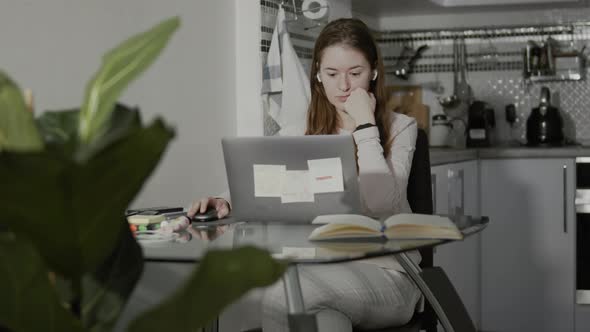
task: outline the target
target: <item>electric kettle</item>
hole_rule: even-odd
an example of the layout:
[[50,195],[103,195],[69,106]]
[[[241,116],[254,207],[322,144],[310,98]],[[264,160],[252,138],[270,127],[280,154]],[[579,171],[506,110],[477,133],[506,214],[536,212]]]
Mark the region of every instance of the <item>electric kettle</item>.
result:
[[527,121],[526,129],[527,145],[533,146],[542,145],[561,145],[564,143],[563,126],[563,122],[559,110],[550,104],[550,90],[546,87],[542,87],[541,90],[540,103],[538,107],[532,109]]
[[448,119],[446,115],[442,114],[435,114],[432,119],[432,123],[430,131],[429,142],[430,146],[437,147],[448,146],[448,139],[452,126]]

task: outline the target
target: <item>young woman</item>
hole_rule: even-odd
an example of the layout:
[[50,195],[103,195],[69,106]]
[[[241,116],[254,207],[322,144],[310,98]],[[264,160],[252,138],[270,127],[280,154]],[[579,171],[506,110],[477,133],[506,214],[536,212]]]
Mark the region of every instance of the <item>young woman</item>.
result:
[[[339,19],[329,23],[318,36],[314,49],[310,80],[312,97],[308,110],[306,135],[327,134],[352,135],[356,144],[361,198],[366,214],[378,217],[386,217],[392,214],[411,211],[406,196],[407,185],[417,133],[416,123],[413,119],[386,109],[383,65],[377,45],[368,28],[362,21],[355,19]],[[341,264],[315,265],[299,265],[299,274],[306,311],[316,312],[320,331],[352,331],[353,327],[368,329],[402,325],[411,318],[421,296],[419,291],[396,261],[391,256]],[[282,281],[266,290],[263,301],[263,331],[284,331],[288,329],[287,312]],[[214,207],[221,218],[229,213],[229,205],[226,199],[209,197],[193,203],[188,215]],[[418,262],[419,254],[413,253],[412,258]]]

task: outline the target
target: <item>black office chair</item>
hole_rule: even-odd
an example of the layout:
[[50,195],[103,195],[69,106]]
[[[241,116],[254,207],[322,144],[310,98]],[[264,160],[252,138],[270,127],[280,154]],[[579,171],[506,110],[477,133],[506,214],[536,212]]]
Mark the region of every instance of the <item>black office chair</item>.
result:
[[[419,249],[422,259],[420,265],[422,271],[418,273],[423,280],[425,284],[418,286],[424,294],[429,291],[433,294],[441,308],[455,332],[476,332],[475,327],[454,287],[443,270],[439,267],[433,266],[433,248]],[[416,143],[416,147],[408,180],[407,197],[411,208],[414,213],[433,214],[432,188],[428,138],[424,130],[419,128]],[[410,321],[403,326],[373,330],[369,332],[415,332],[422,331],[437,332],[437,316],[431,305],[426,301],[425,310],[421,312],[416,312]]]

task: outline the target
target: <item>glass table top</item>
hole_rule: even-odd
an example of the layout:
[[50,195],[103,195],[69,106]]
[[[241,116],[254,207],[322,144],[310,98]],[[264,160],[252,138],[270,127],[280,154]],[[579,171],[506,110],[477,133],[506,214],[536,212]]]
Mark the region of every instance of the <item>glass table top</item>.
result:
[[[217,249],[230,249],[251,245],[268,250],[275,258],[300,263],[322,263],[339,262],[388,255],[421,248],[437,246],[454,240],[426,239],[413,239],[397,240],[375,239],[367,240],[311,241],[307,239],[310,234],[319,225],[305,224],[287,224],[275,222],[236,222],[229,218],[213,224],[195,223],[186,230],[180,233],[174,233],[172,237],[156,241],[139,241],[142,246],[145,260],[153,262],[198,262],[208,250]],[[448,216],[458,226],[465,238],[481,231],[487,226],[489,221],[487,217],[479,216]]]

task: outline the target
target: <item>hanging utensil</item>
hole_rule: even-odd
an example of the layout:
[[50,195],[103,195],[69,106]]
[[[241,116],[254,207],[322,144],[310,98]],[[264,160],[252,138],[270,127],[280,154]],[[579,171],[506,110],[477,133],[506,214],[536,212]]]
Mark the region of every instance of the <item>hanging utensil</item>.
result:
[[477,60],[480,64],[491,67],[496,67],[499,59],[498,51],[496,47],[492,42],[491,38],[487,35],[485,43],[482,39],[479,49]]
[[466,75],[465,73],[467,65],[467,60],[466,45],[464,39],[460,43],[459,49],[460,59],[460,80],[456,88],[456,95],[460,101],[465,103],[469,105],[471,102],[473,97],[472,90],[466,79]]
[[[438,97],[445,92],[445,88],[443,84],[440,79],[440,70],[434,70],[434,78],[435,78],[433,82],[425,82],[421,84],[424,89],[428,89],[434,92]],[[437,34],[438,44],[436,48],[436,54],[434,58],[434,67],[439,69],[440,65],[440,61],[442,53],[443,41],[439,34]]]
[[[415,52],[410,48],[413,53],[413,55],[409,57],[407,61],[398,62],[398,64],[394,70],[394,75],[402,79],[407,80],[410,72],[415,61],[420,57],[422,52],[428,48],[428,45],[425,44],[420,46]],[[405,47],[400,58],[401,60],[404,56],[406,50]]]
[[392,73],[397,76],[397,74],[405,65],[405,59],[410,57],[410,55],[413,51],[412,47],[411,47],[407,45],[403,45],[403,47],[400,53],[396,62],[393,66],[389,73]]
[[460,101],[456,94],[458,82],[458,58],[457,41],[455,38],[453,41],[453,94],[445,97],[439,97],[438,100],[440,105],[445,109],[450,108],[456,107],[460,102]]

